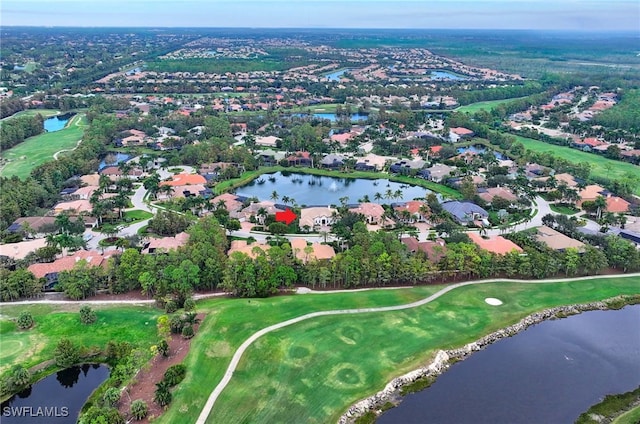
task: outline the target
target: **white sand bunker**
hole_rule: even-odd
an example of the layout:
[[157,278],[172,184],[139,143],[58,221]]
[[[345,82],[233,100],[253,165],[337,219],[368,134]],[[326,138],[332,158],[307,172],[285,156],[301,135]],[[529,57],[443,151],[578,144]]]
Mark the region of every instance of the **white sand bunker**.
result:
[[503,303],[502,301],[496,298],[486,298],[485,301],[488,304],[494,306],[502,305]]

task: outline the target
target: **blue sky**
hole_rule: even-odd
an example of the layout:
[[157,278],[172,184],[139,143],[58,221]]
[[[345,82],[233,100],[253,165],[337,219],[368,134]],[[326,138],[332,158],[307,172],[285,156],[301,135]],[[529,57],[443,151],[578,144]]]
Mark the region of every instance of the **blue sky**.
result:
[[3,0],[0,4],[0,25],[56,26],[134,26],[157,27],[255,27],[288,28],[446,28],[578,30],[591,31],[637,31],[640,35],[640,0],[399,0],[182,0]]

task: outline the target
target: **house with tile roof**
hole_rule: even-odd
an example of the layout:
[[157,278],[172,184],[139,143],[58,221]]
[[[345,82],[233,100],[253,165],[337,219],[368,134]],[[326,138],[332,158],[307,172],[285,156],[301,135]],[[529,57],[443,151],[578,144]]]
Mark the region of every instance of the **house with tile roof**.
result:
[[399,240],[407,247],[409,252],[415,253],[420,250],[426,254],[430,261],[436,263],[442,259],[446,255],[447,249],[445,241],[442,239],[436,239],[435,241],[429,240],[420,243],[415,237],[404,237]]
[[45,278],[44,290],[52,290],[57,283],[59,272],[68,271],[74,268],[78,262],[82,260],[86,261],[87,265],[92,267],[99,266],[106,266],[109,255],[104,255],[97,251],[90,251],[80,250],[69,256],[65,256],[49,263],[36,263],[28,267],[28,270],[33,273],[36,278]]
[[301,238],[294,238],[290,240],[292,251],[297,259],[304,263],[311,261],[329,260],[335,256],[335,251],[332,246],[319,243],[308,244],[306,240]]
[[521,253],[524,250],[519,246],[511,241],[499,235],[484,237],[480,236],[478,233],[472,232],[467,233],[467,234],[473,243],[482,249],[483,249],[496,254],[501,255],[514,251]]
[[243,253],[253,259],[255,259],[261,251],[265,252],[270,249],[270,245],[257,242],[252,243],[248,244],[246,240],[233,240],[231,242],[229,251],[227,253],[230,257],[232,253],[237,252]]
[[159,184],[162,186],[171,186],[173,187],[191,185],[206,185],[206,179],[202,175],[194,174],[186,174],[182,173],[182,174],[173,175],[171,180],[167,181],[163,181]]
[[382,222],[382,217],[385,211],[383,207],[379,204],[375,203],[361,203],[357,206],[349,209],[350,212],[363,215],[367,223],[372,225],[376,225]]
[[575,248],[580,251],[584,251],[584,243],[569,237],[547,226],[536,227],[537,233],[535,237],[538,241],[543,243],[553,250],[562,251],[566,250],[568,248]]
[[336,209],[329,207],[311,207],[301,209],[301,212],[299,222],[299,228],[304,229],[307,227],[312,230],[316,229],[325,230],[329,228],[335,221],[335,215],[338,211]]
[[171,250],[175,250],[182,246],[186,245],[189,239],[189,234],[182,232],[177,234],[173,237],[150,238],[148,245],[142,250],[142,253],[147,253],[151,254],[158,253],[165,253]]
[[[394,204],[393,207],[401,221],[406,224],[412,224],[415,222],[427,222],[427,215],[429,211],[429,208],[425,202],[414,200],[399,204]],[[410,219],[403,218],[403,211],[407,211],[410,215]]]

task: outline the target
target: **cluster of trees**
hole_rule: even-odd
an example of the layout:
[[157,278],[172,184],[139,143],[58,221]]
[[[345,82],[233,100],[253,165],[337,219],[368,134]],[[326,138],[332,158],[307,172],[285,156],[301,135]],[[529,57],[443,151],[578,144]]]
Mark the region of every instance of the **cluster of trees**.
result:
[[21,99],[17,98],[2,99],[4,100],[0,104],[0,119],[3,119],[16,113],[20,111],[24,110],[24,105]]
[[0,127],[0,150],[6,150],[22,142],[26,139],[44,132],[43,122],[44,122],[42,115],[38,114],[32,116],[21,116],[4,121]]
[[521,85],[511,85],[488,88],[484,88],[479,90],[454,90],[451,95],[457,98],[459,104],[464,105],[478,102],[496,100],[508,99],[532,95],[538,93],[544,89],[539,82],[527,82]]
[[640,108],[637,107],[640,103],[640,89],[626,91],[623,95],[619,103],[614,107],[606,110],[598,114],[594,117],[594,122],[601,125],[611,128],[617,128],[627,130],[629,134],[640,134]]

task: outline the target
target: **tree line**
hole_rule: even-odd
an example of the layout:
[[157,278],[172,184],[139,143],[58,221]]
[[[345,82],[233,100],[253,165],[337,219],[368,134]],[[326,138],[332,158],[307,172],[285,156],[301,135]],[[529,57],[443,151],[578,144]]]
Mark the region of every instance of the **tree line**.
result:
[[22,142],[26,139],[44,132],[43,122],[44,122],[42,115],[38,114],[32,116],[23,116],[5,120],[0,127],[0,150],[6,150]]

